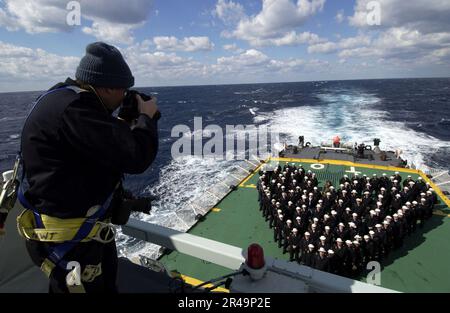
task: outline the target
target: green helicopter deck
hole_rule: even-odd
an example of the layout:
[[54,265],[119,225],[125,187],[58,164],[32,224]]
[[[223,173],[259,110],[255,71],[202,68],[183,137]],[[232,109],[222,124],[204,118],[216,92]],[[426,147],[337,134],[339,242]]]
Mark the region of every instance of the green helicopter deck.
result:
[[[273,240],[273,233],[259,210],[258,197],[256,186],[258,178],[258,171],[264,166],[277,162],[282,166],[287,162],[302,165],[305,169],[315,172],[318,178],[320,187],[329,179],[336,187],[340,178],[345,174],[350,176],[355,173],[369,175],[376,174],[380,176],[385,173],[389,176],[398,171],[404,180],[408,174],[415,180],[420,176],[433,187],[439,197],[439,202],[436,206],[432,217],[427,221],[422,229],[418,228],[411,236],[406,238],[403,247],[392,252],[389,257],[383,260],[380,279],[382,287],[404,292],[450,292],[450,246],[448,242],[450,235],[450,201],[442,192],[425,174],[418,170],[389,166],[379,165],[373,162],[366,164],[339,159],[310,159],[286,157],[273,159],[260,165],[242,181],[236,189],[228,194],[222,199],[200,220],[190,229],[188,233],[240,247],[245,248],[253,243],[259,243],[264,249],[264,253],[278,259],[289,260],[288,254],[283,255],[282,251]],[[175,251],[163,254],[159,259],[170,271],[180,273],[186,282],[193,285],[217,277],[228,274],[230,270]],[[360,279],[365,282],[365,277]]]

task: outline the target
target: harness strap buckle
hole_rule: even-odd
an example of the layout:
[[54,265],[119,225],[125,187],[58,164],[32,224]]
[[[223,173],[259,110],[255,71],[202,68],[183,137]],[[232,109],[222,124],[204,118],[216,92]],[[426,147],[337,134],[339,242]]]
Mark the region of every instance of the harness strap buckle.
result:
[[96,223],[100,225],[98,230],[96,233],[91,239],[104,244],[106,244],[112,242],[115,238],[116,234],[116,230],[112,224],[98,221]]

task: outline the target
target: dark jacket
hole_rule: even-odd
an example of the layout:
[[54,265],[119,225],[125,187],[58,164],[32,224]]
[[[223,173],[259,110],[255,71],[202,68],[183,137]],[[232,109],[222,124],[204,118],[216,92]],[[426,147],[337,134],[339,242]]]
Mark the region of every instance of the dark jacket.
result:
[[[21,142],[23,161],[29,187],[25,195],[40,213],[62,218],[84,217],[90,207],[104,203],[112,192],[124,173],[135,174],[144,172],[155,159],[158,148],[157,122],[143,114],[139,115],[136,126],[132,129],[124,122],[114,117],[106,110],[93,92],[76,92],[66,89],[49,94],[40,101],[30,115],[24,126]],[[73,81],[69,79],[51,88],[55,89],[65,85],[75,85]]]

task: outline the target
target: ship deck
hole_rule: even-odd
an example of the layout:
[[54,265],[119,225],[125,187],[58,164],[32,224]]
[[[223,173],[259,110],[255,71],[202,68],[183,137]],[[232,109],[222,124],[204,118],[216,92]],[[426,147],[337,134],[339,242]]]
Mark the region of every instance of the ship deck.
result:
[[[403,292],[450,292],[450,246],[448,242],[450,235],[450,202],[425,174],[417,170],[374,164],[366,164],[354,163],[348,160],[327,160],[288,158],[277,158],[269,162],[280,162],[281,166],[287,162],[301,165],[307,170],[311,170],[316,173],[320,182],[319,187],[327,180],[331,180],[336,187],[339,178],[346,174],[351,175],[356,172],[370,176],[375,173],[379,175],[385,173],[389,176],[398,170],[404,179],[409,174],[416,180],[420,174],[437,192],[440,199],[432,218],[428,220],[422,229],[418,228],[414,234],[406,239],[402,248],[393,252],[382,262],[381,281],[381,286],[387,288]],[[237,189],[226,196],[187,232],[191,234],[215,240],[232,245],[245,248],[252,243],[259,243],[264,249],[264,253],[278,259],[288,260],[288,254],[283,255],[281,250],[273,240],[273,232],[263,218],[258,206],[256,185],[259,167],[240,183]],[[187,282],[194,285],[230,273],[230,270],[177,252],[170,252],[159,259],[169,270],[181,273]],[[365,277],[360,279],[365,282]]]

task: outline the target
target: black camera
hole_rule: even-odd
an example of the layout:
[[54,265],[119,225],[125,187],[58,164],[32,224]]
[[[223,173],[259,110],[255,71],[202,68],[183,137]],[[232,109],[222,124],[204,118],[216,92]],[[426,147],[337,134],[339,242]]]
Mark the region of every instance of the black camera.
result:
[[111,203],[112,207],[112,218],[111,222],[116,225],[125,225],[127,222],[131,213],[134,212],[140,212],[146,214],[150,214],[152,201],[157,200],[157,197],[153,196],[145,197],[136,197],[129,191],[120,186],[114,193],[113,198]]
[[[138,102],[135,95],[140,95],[144,101],[148,101],[152,99],[150,95],[147,95],[143,93],[139,93],[138,91],[134,90],[128,90],[126,95],[120,108],[118,115],[118,117],[124,120],[129,123],[135,120],[139,117]],[[153,117],[153,119],[158,120],[160,119],[161,115],[158,110]]]

